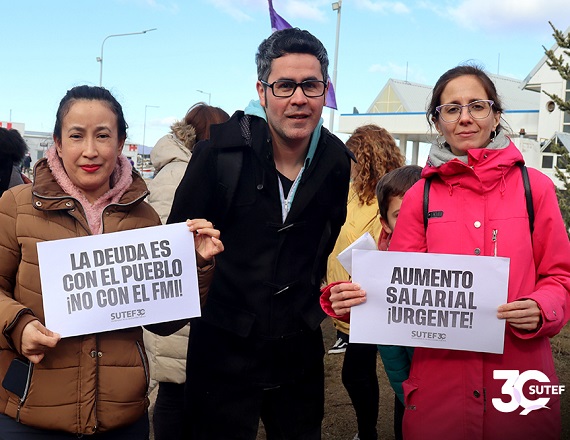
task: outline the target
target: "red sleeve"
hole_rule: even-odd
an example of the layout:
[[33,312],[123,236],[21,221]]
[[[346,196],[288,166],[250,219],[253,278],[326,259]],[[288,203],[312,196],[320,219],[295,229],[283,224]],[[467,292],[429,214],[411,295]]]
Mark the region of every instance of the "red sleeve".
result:
[[330,298],[331,293],[330,291],[332,287],[338,284],[350,282],[351,281],[337,281],[339,282],[334,282],[328,285],[321,289],[320,303],[321,307],[325,313],[329,316],[344,322],[350,322],[350,313],[343,315],[337,315],[332,308]]

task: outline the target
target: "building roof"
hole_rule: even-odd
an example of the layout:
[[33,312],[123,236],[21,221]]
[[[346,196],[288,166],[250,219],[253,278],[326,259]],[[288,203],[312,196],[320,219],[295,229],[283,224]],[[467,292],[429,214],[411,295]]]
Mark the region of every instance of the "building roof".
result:
[[[431,97],[432,90],[431,86],[393,79],[389,79],[385,85],[376,97],[366,113],[425,113]],[[534,110],[538,108],[540,99],[540,95],[534,91],[522,89],[520,80],[498,75],[488,74],[493,81],[502,100],[506,111]]]
[[568,150],[570,151],[570,133],[556,131],[554,135],[554,136],[544,143],[541,148],[541,151],[551,151],[549,147],[550,147],[551,143],[557,141],[564,147]]
[[[531,83],[532,79],[540,69],[546,62],[549,58],[545,54],[539,61],[523,81],[522,80],[521,87],[523,88],[532,89],[540,92],[540,86]],[[556,43],[551,46],[550,51],[555,52],[559,47],[557,43]],[[564,33],[566,35],[570,34],[570,27],[568,27]]]
[[489,74],[489,77],[493,80],[503,104],[505,111],[524,110],[535,110],[539,107],[540,101],[540,94],[532,90],[523,89],[523,84],[520,80],[498,75]]
[[395,112],[399,113],[418,112],[424,112],[432,89],[430,86],[393,79],[389,79],[388,81],[374,100],[366,113],[384,113]]

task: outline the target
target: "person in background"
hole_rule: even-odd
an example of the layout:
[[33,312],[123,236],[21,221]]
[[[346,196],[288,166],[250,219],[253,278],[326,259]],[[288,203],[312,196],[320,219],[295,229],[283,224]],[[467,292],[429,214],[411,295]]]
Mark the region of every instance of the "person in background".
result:
[[[497,318],[506,320],[503,354],[497,354],[443,349],[415,348],[409,377],[403,384],[405,403],[403,434],[406,440],[432,438],[477,439],[561,439],[560,394],[544,392],[540,397],[547,398],[549,404],[535,406],[523,417],[519,405],[523,397],[535,401],[535,397],[523,389],[524,396],[514,396],[513,382],[524,372],[535,370],[546,376],[549,385],[558,385],[549,338],[557,334],[570,318],[570,245],[559,207],[552,180],[537,170],[528,168],[533,201],[534,221],[530,222],[520,164],[524,162],[521,153],[509,138],[501,122],[503,107],[494,84],[482,69],[473,65],[460,65],[445,72],[436,83],[427,112],[428,121],[438,133],[421,176],[431,179],[429,211],[443,213],[437,216],[427,215],[428,225],[424,226],[424,178],[412,187],[405,195],[390,246],[391,251],[493,256],[510,258],[510,265],[507,303],[498,306]],[[330,297],[334,311],[341,315],[367,298],[362,289],[345,290],[346,284],[332,287]],[[515,373],[509,380],[495,377],[497,370],[502,378],[505,372]]]
[[[393,170],[381,177],[376,187],[376,196],[378,203],[380,220],[382,227],[378,243],[378,250],[387,251],[395,227],[404,195],[421,177],[422,168],[416,165],[408,165]],[[382,359],[382,363],[390,383],[395,392],[394,405],[394,432],[396,440],[402,440],[402,423],[404,411],[404,401],[402,383],[408,378],[413,351],[412,347],[407,347],[384,345],[378,345],[377,347]],[[342,316],[336,315],[332,307],[330,299],[330,290],[332,286],[344,281],[339,281],[328,286],[321,296],[321,306],[328,315],[340,321],[349,322],[350,315],[348,313]],[[351,283],[347,288],[358,289],[356,284]],[[376,404],[376,413],[378,408]]]
[[[358,127],[352,134],[345,144],[355,156],[356,162],[352,164],[351,181],[347,202],[347,218],[341,230],[332,253],[328,256],[326,278],[327,284],[350,279],[349,275],[337,258],[338,254],[367,232],[378,242],[380,236],[381,226],[375,192],[376,185],[384,174],[404,165],[405,159],[391,135],[384,129],[376,125],[371,124]],[[358,425],[358,439],[363,440],[376,440],[379,398],[379,389],[376,366],[377,356],[376,344],[349,344],[349,324],[333,318],[338,337],[337,342],[329,352],[339,346],[339,341],[346,341],[346,351],[344,356],[342,372],[342,381],[350,397],[356,414]]]
[[320,324],[325,316],[319,305],[320,283],[325,274],[327,256],[332,249],[345,218],[350,171],[350,152],[342,142],[322,126],[322,114],[327,88],[328,55],[322,43],[307,31],[291,28],[275,32],[260,44],[256,56],[258,101],[252,101],[244,111],[238,111],[226,123],[211,127],[211,139],[196,146],[184,177],[176,192],[168,223],[182,221],[188,217],[205,216],[220,229],[226,250],[216,261],[216,270],[208,298],[200,317],[193,321],[189,339],[186,386],[188,438],[204,440],[221,439],[255,440],[261,417],[268,439],[321,440],[321,427],[324,411],[324,348]]
[[30,181],[21,171],[21,165],[28,151],[28,147],[25,141],[17,130],[0,127],[0,197],[8,188],[30,182]]
[[[121,154],[126,137],[127,126],[121,106],[107,90],[100,87],[78,86],[69,90],[61,100],[57,113],[53,136],[55,143],[36,164],[33,184],[13,187],[0,198],[0,370],[0,437],[4,440],[69,440],[81,437],[109,440],[147,440],[149,436],[148,403],[147,393],[149,377],[141,327],[137,327],[61,339],[58,334],[45,327],[37,248],[38,242],[101,234],[160,225],[159,216],[144,200],[148,192],[143,179],[133,171],[126,157]],[[195,247],[199,278],[204,296],[213,271],[213,256],[223,250],[218,231],[205,219],[187,221],[190,232],[195,234]],[[4,380],[11,365],[24,365],[25,372],[17,383]]]
[[[172,124],[170,132],[158,140],[150,155],[151,161],[156,171],[154,178],[148,184],[150,192],[148,202],[158,213],[163,224],[167,221],[176,188],[182,179],[196,142],[210,138],[210,126],[227,121],[230,117],[224,110],[200,102],[192,106],[183,119]],[[171,336],[163,337],[144,329],[145,347],[149,356],[150,373],[154,384],[158,380],[159,387],[153,410],[152,424],[155,440],[169,440],[181,437],[184,414],[184,391],[186,376],[186,360],[190,323]]]
[[24,157],[22,163],[22,173],[29,177],[30,176],[31,168],[30,169],[32,160],[30,155],[28,151]]

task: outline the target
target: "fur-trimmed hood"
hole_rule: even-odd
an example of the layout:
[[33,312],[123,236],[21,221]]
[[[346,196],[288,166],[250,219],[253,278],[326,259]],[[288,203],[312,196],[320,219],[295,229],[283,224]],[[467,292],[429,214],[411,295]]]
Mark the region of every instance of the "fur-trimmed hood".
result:
[[196,135],[195,128],[191,125],[187,124],[183,121],[178,121],[171,125],[171,131],[175,136],[179,140],[180,140],[185,147],[192,152],[194,146],[196,142]]
[[174,123],[171,127],[171,132],[159,139],[150,154],[151,161],[157,172],[170,163],[175,162],[179,162],[188,163],[190,159],[196,140],[195,128],[191,125],[185,123],[182,121]]

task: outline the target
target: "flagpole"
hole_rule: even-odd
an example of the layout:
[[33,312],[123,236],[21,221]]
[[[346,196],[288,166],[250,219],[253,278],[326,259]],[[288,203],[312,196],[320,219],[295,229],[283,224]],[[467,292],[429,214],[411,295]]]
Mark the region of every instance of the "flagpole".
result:
[[[335,49],[333,69],[333,74],[332,83],[335,89],[335,94],[337,89],[337,68],[338,54],[339,40],[340,28],[341,14],[342,0],[338,0],[337,2],[332,3],[332,7],[333,11],[337,10],[337,19],[336,36]],[[331,133],[334,131],[334,108],[331,108],[330,112],[330,116],[329,129]]]

